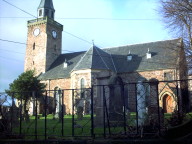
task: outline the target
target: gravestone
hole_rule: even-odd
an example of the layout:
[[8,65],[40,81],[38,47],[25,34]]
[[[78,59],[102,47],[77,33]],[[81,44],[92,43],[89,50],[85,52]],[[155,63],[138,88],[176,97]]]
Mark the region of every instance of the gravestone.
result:
[[56,91],[55,96],[55,113],[54,117],[58,119],[61,119],[62,113],[61,109],[62,110],[61,104],[61,100],[60,91]]
[[91,100],[89,99],[90,100],[85,100],[85,113],[84,111],[85,115],[87,114],[91,114],[91,107],[90,109],[91,105]]
[[146,80],[141,78],[140,79],[139,81],[138,79],[137,88],[137,104],[138,120],[138,124],[139,126],[143,126],[145,122],[147,115],[146,99],[146,88],[143,82],[144,81]]
[[124,102],[123,89],[124,87],[122,79],[118,76],[116,75],[114,75],[110,77],[109,82],[109,111],[108,110],[109,114],[109,120],[112,125],[114,124],[115,125],[119,125],[123,124],[122,122],[124,121],[123,116],[123,110]]
[[94,112],[96,115],[94,121],[96,127],[103,127],[103,125],[108,126],[109,122],[111,125],[114,124],[118,126],[118,125],[122,124],[123,118],[123,108],[124,104],[123,99],[124,98],[123,93],[123,89],[124,87],[122,79],[115,74],[109,78],[109,77],[108,73],[103,73],[100,73],[97,78],[97,83],[96,92],[97,96],[95,100],[94,107]]
[[84,107],[85,100],[80,98],[78,98],[75,100],[75,104],[77,117],[78,120],[82,120],[83,119]]
[[24,117],[26,122],[30,122],[29,115],[29,111],[27,110],[25,110]]
[[149,80],[150,84],[149,82],[150,86],[150,92],[149,103],[148,110],[148,114],[151,120],[152,122],[153,120],[153,125],[159,125],[159,120],[161,117],[161,113],[160,108],[158,104],[159,99],[158,96],[158,85],[159,83],[157,79],[151,79]]
[[77,109],[77,118],[78,120],[82,120],[83,118],[83,107],[82,106],[78,106]]
[[19,117],[19,109],[20,108],[16,107],[15,102],[13,102],[12,109],[12,117],[13,125],[18,125],[19,121],[18,119]]

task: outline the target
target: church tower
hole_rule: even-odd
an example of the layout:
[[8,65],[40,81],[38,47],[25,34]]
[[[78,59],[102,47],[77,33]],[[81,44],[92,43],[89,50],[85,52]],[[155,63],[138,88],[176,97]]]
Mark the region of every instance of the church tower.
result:
[[38,17],[36,19],[28,21],[28,26],[27,43],[25,59],[25,62],[24,71],[31,70],[35,70],[36,74],[37,75],[38,75],[47,71],[51,65],[61,53],[62,49],[62,37],[63,25],[62,25],[54,20],[55,11],[52,0],[41,0],[40,4],[37,10]]

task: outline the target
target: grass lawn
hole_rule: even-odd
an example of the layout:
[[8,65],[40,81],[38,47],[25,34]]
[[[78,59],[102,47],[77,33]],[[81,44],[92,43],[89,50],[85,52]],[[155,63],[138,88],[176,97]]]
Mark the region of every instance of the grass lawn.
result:
[[[45,134],[48,136],[55,136],[60,137],[65,136],[63,137],[79,136],[91,136],[91,116],[89,115],[84,115],[82,120],[77,120],[77,116],[75,114],[74,119],[74,133],[72,130],[72,116],[70,115],[65,115],[63,121],[63,126],[62,124],[62,122],[57,119],[53,119],[53,115],[51,113],[49,116],[48,114],[45,122],[45,117],[40,116],[40,118],[36,120],[35,117],[36,116],[31,116],[29,122],[21,121],[21,128],[20,125],[20,120],[18,123],[13,129],[13,132],[16,134],[21,134],[27,136],[27,138],[35,138],[35,135],[38,135],[38,139],[45,138],[44,136]],[[103,126],[99,126],[94,128],[94,134],[97,136],[103,136],[104,132],[104,130]],[[110,132],[116,134],[114,133],[119,133],[123,131],[124,130],[123,126],[119,127],[114,127],[110,126]],[[136,114],[134,113],[132,114],[131,115],[132,119],[134,119],[136,118]],[[106,124],[106,129],[105,134],[109,133],[109,129]],[[129,120],[129,124],[131,121],[132,120]],[[63,127],[63,134],[62,132],[62,128]],[[46,126],[46,131],[45,132],[45,128]],[[46,125],[45,124],[46,121]]]
[[[82,136],[84,137],[86,136],[91,137],[91,116],[89,115],[85,115],[82,120],[77,120],[77,116],[75,114],[74,119],[74,131],[72,131],[72,116],[70,115],[65,115],[63,121],[63,125],[62,122],[58,120],[60,119],[53,119],[53,115],[51,115],[53,114],[47,115],[47,118],[40,116],[40,118],[36,120],[35,116],[31,116],[29,122],[21,121],[19,121],[17,125],[13,126],[13,131],[15,134],[19,134],[24,135],[26,139],[34,139],[36,134],[38,139],[43,139],[45,138],[45,134],[49,137],[57,137],[55,138],[70,137],[76,136],[80,137]],[[107,127],[107,123],[106,126],[105,133],[108,134],[110,130],[111,133],[112,134],[118,134],[124,132],[124,127],[122,126],[115,127],[115,126],[110,125],[110,129]],[[104,129],[103,126],[99,126],[101,127],[95,127],[94,129],[94,133],[96,137],[103,137],[104,133]],[[132,127],[132,126],[136,126],[136,113],[131,113],[129,120],[127,122],[128,125]],[[165,120],[170,119],[171,115],[172,114],[165,114],[164,116]],[[192,113],[188,113],[185,119],[192,119]],[[63,126],[63,130],[62,132],[62,128]],[[102,118],[101,121],[103,121]]]
[[[62,122],[57,119],[53,119],[53,115],[48,115],[45,122],[45,117],[39,117],[41,118],[36,121],[35,116],[31,116],[29,122],[22,121],[21,124],[21,128],[20,127],[20,124],[16,124],[18,125],[12,130],[17,134],[20,134],[20,129],[21,129],[21,133],[23,135],[37,135],[41,137],[44,137],[45,134],[51,136],[57,135],[58,136],[62,136],[62,127],[63,127],[63,135],[66,136],[72,136],[72,116],[65,115],[63,121],[63,126],[62,124]],[[89,136],[91,135],[90,128],[91,127],[90,116],[84,116],[84,118],[80,121],[79,119],[77,122],[77,118],[75,115],[74,119],[75,121],[74,125],[75,125],[74,131],[74,135],[85,136]],[[80,127],[81,125],[83,128],[83,129]],[[45,130],[46,127],[46,132]],[[46,122],[46,126],[45,124]]]

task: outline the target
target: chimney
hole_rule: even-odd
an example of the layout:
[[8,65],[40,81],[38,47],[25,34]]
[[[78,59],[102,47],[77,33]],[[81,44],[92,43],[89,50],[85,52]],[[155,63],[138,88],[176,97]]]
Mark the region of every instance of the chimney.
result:
[[133,56],[132,55],[129,49],[129,54],[127,56],[127,61],[131,61]]
[[149,52],[149,47],[148,50],[146,54],[146,58],[149,59],[150,59],[152,55],[150,51]]

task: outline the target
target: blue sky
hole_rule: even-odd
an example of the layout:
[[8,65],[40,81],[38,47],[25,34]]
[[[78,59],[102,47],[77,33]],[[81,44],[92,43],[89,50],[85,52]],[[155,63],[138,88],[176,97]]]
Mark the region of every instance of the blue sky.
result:
[[[63,54],[65,50],[74,51],[82,51],[87,50],[91,47],[92,39],[96,45],[101,48],[111,47],[155,41],[159,41],[174,38],[165,28],[160,16],[157,11],[159,5],[158,0],[53,0],[54,7],[56,11],[55,14],[55,20],[64,25],[64,29],[62,41]],[[9,43],[11,42],[0,41],[0,93],[9,87],[9,83],[16,79],[18,75],[22,73],[24,69],[24,61],[26,44]],[[33,17],[21,11],[1,0],[0,1],[0,39],[26,43],[27,37],[27,20],[35,19]],[[37,16],[37,7],[39,6],[40,0],[5,0],[11,3],[33,15]],[[66,33],[68,32],[83,39],[90,42],[90,44]],[[108,18],[106,19],[80,19],[82,18]],[[110,20],[115,19],[117,20]]]

